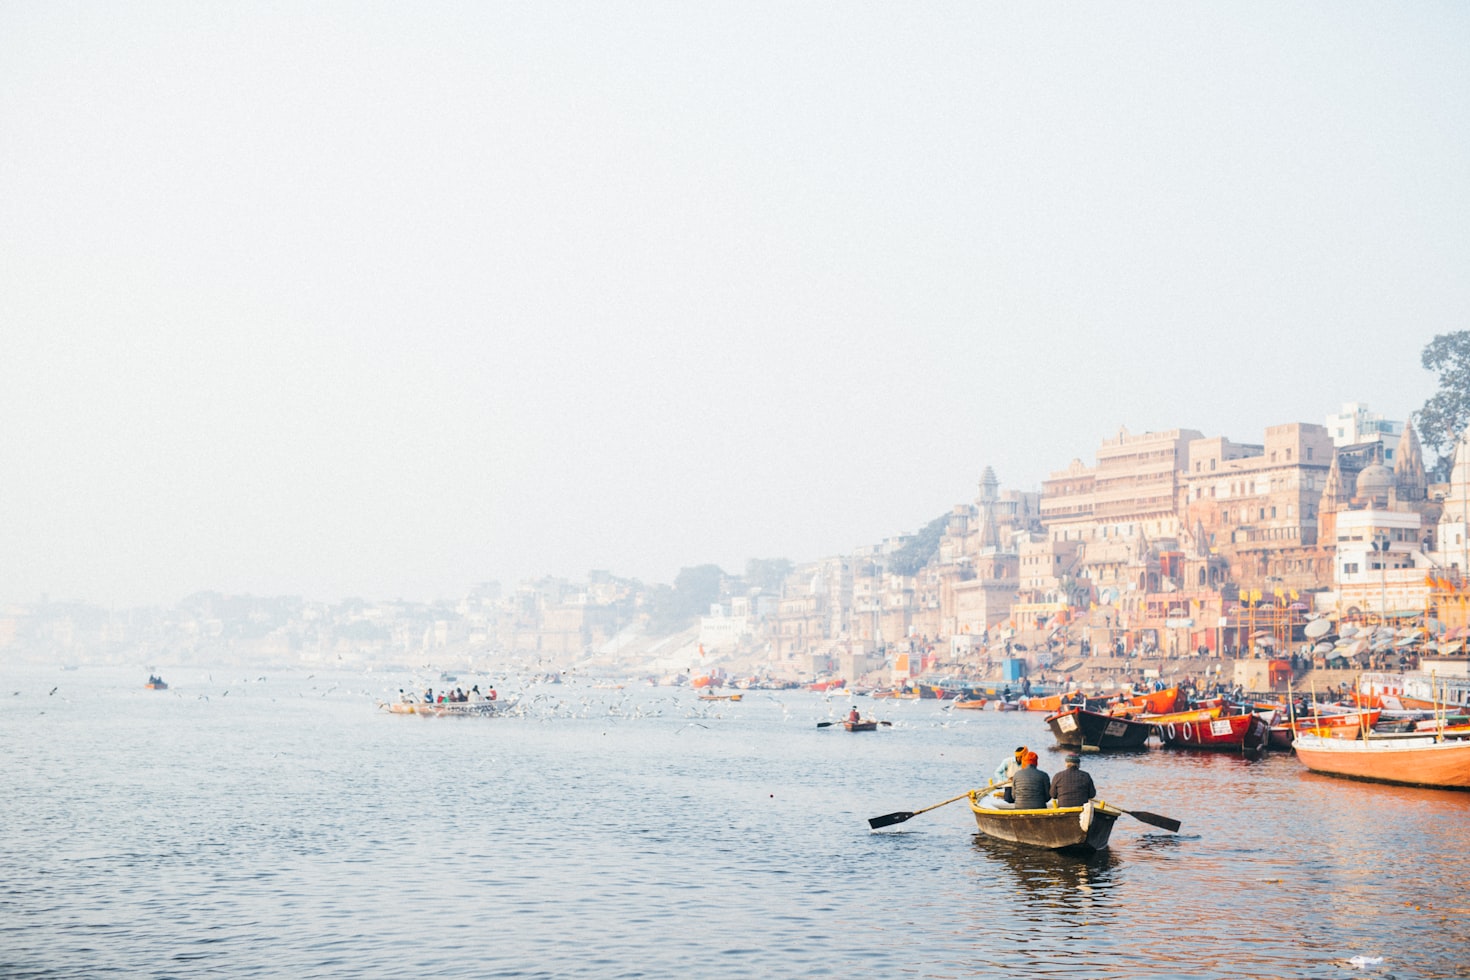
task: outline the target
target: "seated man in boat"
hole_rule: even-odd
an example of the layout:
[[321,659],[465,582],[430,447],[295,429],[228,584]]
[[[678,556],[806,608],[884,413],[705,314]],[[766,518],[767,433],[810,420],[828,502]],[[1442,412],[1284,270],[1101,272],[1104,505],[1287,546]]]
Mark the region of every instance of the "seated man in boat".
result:
[[[997,767],[993,775],[992,782],[997,783],[1004,783],[1010,781],[1023,766],[1028,749],[1023,745],[1016,748],[1013,756],[1002,761]],[[1013,792],[1011,787],[1007,785],[1003,797],[1006,802],[1013,802]]]
[[1015,808],[1019,810],[1045,808],[1051,797],[1051,782],[1048,774],[1037,767],[1038,757],[1035,752],[1028,752],[1025,757],[1025,765],[1013,776],[1012,797]]
[[1053,779],[1051,785],[1051,797],[1056,800],[1057,807],[1081,807],[1096,796],[1095,786],[1090,774],[1080,769],[1080,756],[1075,753],[1070,753],[1065,757],[1066,763],[1065,769]]
[[860,714],[858,708],[854,705],[847,719],[848,722],[854,725],[860,723]]

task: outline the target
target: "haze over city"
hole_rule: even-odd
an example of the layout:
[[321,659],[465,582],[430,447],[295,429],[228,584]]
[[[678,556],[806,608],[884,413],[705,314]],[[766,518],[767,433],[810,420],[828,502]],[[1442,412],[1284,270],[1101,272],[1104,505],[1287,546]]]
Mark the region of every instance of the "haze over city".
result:
[[1452,4],[1022,6],[835,4],[286,6],[128,3],[0,6],[0,326],[0,602],[66,597],[116,605],[171,602],[193,591],[428,599],[461,594],[477,582],[602,569],[655,582],[708,562],[738,573],[749,558],[812,559],[913,530],[974,493],[987,464],[1007,487],[1029,489],[1117,432],[1187,428],[1252,443],[1269,424],[1321,421],[1349,400],[1404,420],[1436,389],[1419,353],[1434,335],[1467,328],[1470,10]]

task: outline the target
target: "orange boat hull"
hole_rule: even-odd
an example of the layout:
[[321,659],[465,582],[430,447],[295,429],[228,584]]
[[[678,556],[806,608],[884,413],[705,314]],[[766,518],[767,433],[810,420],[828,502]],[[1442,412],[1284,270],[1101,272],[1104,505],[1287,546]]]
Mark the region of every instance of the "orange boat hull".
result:
[[1349,740],[1302,736],[1293,744],[1298,758],[1313,772],[1355,779],[1441,788],[1470,789],[1470,741],[1460,740],[1437,741],[1432,738]]

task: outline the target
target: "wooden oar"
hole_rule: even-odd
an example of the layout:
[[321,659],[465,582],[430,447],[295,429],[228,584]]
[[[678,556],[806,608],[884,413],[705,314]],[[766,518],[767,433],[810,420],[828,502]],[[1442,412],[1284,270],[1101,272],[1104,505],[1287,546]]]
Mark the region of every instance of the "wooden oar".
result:
[[1181,822],[1168,817],[1145,811],[1134,811],[1128,810],[1108,802],[1107,807],[1118,810],[1148,824],[1176,832],[1181,828]]
[[876,829],[904,822],[918,815],[968,797],[970,791],[966,792],[948,800],[914,811],[900,811],[879,816],[869,819],[870,829]]

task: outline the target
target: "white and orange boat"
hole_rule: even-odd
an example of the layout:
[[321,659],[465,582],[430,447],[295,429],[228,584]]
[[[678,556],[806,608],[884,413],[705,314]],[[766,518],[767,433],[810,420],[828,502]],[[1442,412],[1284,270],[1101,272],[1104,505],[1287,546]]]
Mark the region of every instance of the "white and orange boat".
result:
[[1437,738],[1431,735],[1410,737],[1376,738],[1353,740],[1303,734],[1298,736],[1293,746],[1297,756],[1309,770],[1323,774],[1353,779],[1438,788],[1470,789],[1470,740]]
[[1363,733],[1371,730],[1381,717],[1381,708],[1363,711],[1336,711],[1330,714],[1322,713],[1312,713],[1300,716],[1293,721],[1281,722],[1271,726],[1271,745],[1280,748],[1289,748],[1296,738],[1303,734],[1311,734],[1343,740],[1359,739]]

